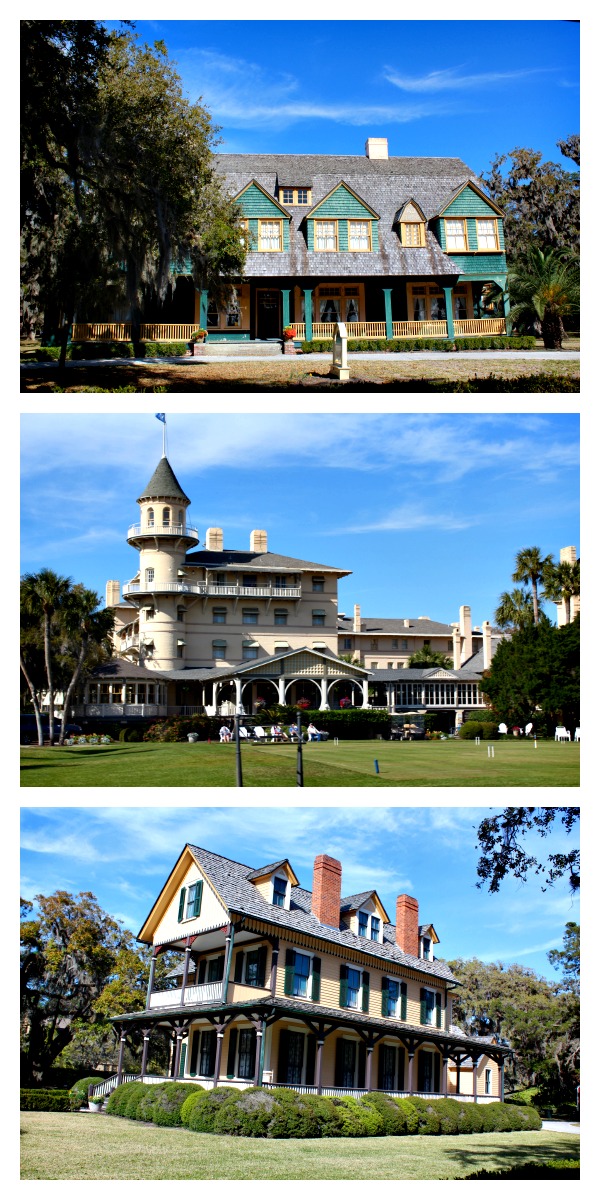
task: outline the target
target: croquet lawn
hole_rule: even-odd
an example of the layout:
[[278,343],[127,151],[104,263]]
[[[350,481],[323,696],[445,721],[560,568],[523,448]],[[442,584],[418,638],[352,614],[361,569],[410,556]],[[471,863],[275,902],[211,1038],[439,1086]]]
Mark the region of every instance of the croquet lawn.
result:
[[[508,740],[493,743],[494,758],[488,754],[488,745],[469,741],[415,742],[358,741],[310,743],[303,750],[304,780],[305,787],[521,787],[526,786],[579,787],[579,744],[548,741]],[[236,779],[234,744],[184,743],[117,743],[104,747],[27,747],[22,750],[22,785],[32,787],[235,787]],[[297,748],[285,745],[243,746],[242,767],[244,787],[296,787]]]
[[285,1180],[304,1179],[458,1179],[479,1169],[499,1170],[526,1163],[542,1163],[559,1158],[579,1158],[579,1136],[549,1132],[499,1133],[451,1136],[429,1136],[288,1140],[249,1139],[197,1133],[181,1128],[168,1129],[99,1114],[22,1113],[22,1179],[116,1180],[233,1179]]

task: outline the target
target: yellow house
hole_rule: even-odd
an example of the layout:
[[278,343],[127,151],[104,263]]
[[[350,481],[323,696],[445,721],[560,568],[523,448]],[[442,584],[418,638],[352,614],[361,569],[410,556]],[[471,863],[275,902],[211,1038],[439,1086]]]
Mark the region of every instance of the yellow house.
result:
[[[153,949],[145,1011],[116,1015],[112,1019],[120,1039],[118,1074],[95,1089],[100,1096],[122,1080],[124,1050],[128,1038],[143,1042],[139,1075],[126,1077],[160,1082],[146,1071],[150,1032],[160,1027],[171,1040],[169,1075],[208,1087],[287,1086],[308,1093],[360,1095],[363,1091],[380,1090],[398,1095],[463,1096],[477,1103],[503,1099],[503,1062],[510,1050],[493,1038],[469,1036],[452,1023],[452,993],[458,983],[445,962],[434,955],[439,939],[433,924],[420,924],[417,899],[398,895],[393,925],[375,888],[347,897],[342,896],[342,863],[324,853],[315,858],[312,892],[302,888],[288,858],[255,869],[187,843],[139,932],[138,939]],[[168,977],[171,987],[154,985],[157,957],[174,949],[184,956]]]

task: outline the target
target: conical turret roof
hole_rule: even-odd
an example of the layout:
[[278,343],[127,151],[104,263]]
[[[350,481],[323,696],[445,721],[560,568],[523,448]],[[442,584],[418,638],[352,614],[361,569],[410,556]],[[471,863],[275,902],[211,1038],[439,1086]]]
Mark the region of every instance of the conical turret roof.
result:
[[181,487],[171,467],[167,457],[163,455],[148,484],[138,498],[138,502],[155,498],[178,500],[190,503],[189,499]]

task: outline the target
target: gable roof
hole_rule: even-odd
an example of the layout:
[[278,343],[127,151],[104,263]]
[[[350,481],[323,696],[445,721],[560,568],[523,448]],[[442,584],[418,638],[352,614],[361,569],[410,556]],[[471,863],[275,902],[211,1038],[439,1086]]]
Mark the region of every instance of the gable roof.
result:
[[361,631],[353,631],[353,618],[344,614],[338,614],[338,631],[357,635],[358,636],[366,634],[400,634],[407,636],[418,634],[435,634],[446,635],[451,639],[455,626],[434,621],[427,617],[409,618],[409,627],[405,626],[404,622],[405,618],[385,618],[361,617]]
[[174,499],[190,503],[189,499],[181,487],[166,456],[163,454],[148,484],[138,498],[138,503],[149,499]]
[[260,190],[271,203],[275,206],[289,219],[290,215],[287,210],[274,195],[269,194],[265,187],[263,187],[259,181],[255,179],[251,179],[241,190],[237,195],[233,197],[234,201],[239,201],[250,187],[254,186]]
[[203,549],[187,554],[184,561],[184,566],[204,566],[214,568],[229,566],[261,571],[269,571],[284,569],[296,571],[314,571],[334,573],[340,577],[350,575],[351,571],[323,564],[282,555],[269,551],[258,552],[241,550],[228,550],[216,551]]
[[436,216],[442,216],[448,207],[455,200],[468,188],[472,190],[492,208],[499,216],[503,217],[504,213],[486,193],[472,180],[467,180],[461,185],[449,196],[440,209]]
[[343,178],[338,183],[331,188],[329,192],[318,201],[305,215],[305,219],[312,218],[318,209],[332,196],[341,188],[345,188],[350,194],[376,218],[379,219],[379,213],[374,210]]

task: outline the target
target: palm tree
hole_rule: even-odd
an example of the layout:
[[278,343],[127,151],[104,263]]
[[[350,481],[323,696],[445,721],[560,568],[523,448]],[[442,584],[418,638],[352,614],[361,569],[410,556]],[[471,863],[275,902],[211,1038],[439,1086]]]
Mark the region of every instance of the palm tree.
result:
[[533,608],[533,619],[536,626],[539,622],[538,583],[542,581],[544,573],[552,562],[551,556],[542,557],[540,547],[535,546],[518,551],[516,557],[516,567],[511,579],[517,583],[529,583],[531,587]]
[[558,564],[551,562],[543,575],[544,596],[558,605],[564,600],[566,623],[571,623],[571,598],[580,594],[580,563],[559,562]]
[[110,609],[97,610],[100,603],[100,596],[79,584],[73,587],[61,612],[61,623],[64,633],[62,652],[64,657],[72,666],[72,674],[65,694],[63,710],[63,720],[58,744],[63,746],[71,698],[85,666],[94,650],[105,648],[110,651],[108,640],[114,629],[114,611]]
[[453,664],[451,659],[440,652],[432,650],[428,644],[419,649],[409,658],[409,667],[416,666],[429,667],[438,666],[447,669],[452,669]]
[[503,592],[499,598],[499,603],[494,615],[495,623],[503,629],[508,627],[522,629],[533,622],[533,607],[531,593],[516,587],[512,592]]
[[561,349],[564,335],[563,318],[578,311],[580,294],[578,261],[572,256],[565,258],[564,253],[556,250],[543,251],[533,245],[526,257],[517,261],[507,277],[507,287],[511,303],[510,320],[516,323],[520,317],[528,317],[540,322],[545,349]]
[[51,627],[54,616],[65,603],[72,586],[72,579],[61,576],[49,569],[43,569],[36,574],[25,574],[21,581],[21,604],[26,616],[39,620],[43,633],[44,653],[48,690],[49,714],[49,739],[52,746],[54,738],[54,689],[51,650]]

